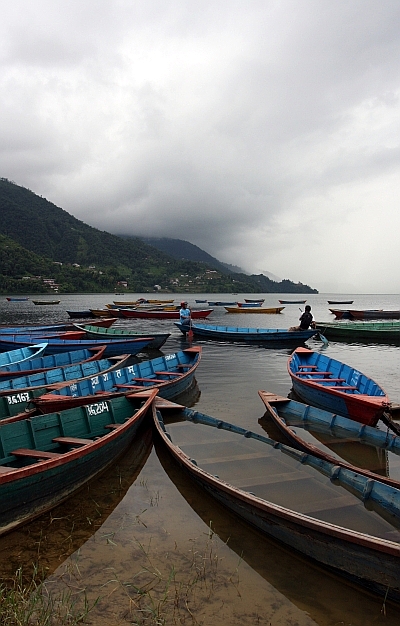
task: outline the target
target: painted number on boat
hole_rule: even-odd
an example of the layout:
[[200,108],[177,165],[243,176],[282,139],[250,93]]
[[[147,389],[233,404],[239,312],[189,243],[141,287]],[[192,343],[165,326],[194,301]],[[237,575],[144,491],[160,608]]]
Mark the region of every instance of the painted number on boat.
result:
[[171,355],[166,355],[165,357],[165,361],[168,361],[173,359],[176,358],[176,354],[169,354]]
[[99,403],[93,404],[87,406],[87,409],[89,416],[93,416],[98,415],[108,410],[108,408],[107,403],[103,401]]
[[29,401],[30,398],[29,393],[25,392],[26,393],[21,392],[23,393],[15,394],[17,395],[7,396],[7,398],[8,404],[12,405],[20,403]]

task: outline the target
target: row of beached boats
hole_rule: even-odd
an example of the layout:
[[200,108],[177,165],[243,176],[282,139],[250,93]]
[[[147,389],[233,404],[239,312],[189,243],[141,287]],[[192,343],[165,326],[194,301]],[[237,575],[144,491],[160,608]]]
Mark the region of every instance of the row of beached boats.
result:
[[[381,386],[352,367],[300,345],[288,358],[288,373],[300,402],[262,390],[258,391],[266,411],[260,422],[266,436],[179,405],[179,398],[195,384],[195,373],[201,359],[202,347],[191,345],[182,351],[130,364],[126,361],[135,351],[107,358],[107,345],[124,340],[131,341],[130,331],[106,326],[77,324],[73,328],[57,326],[1,330],[0,349],[19,334],[33,343],[0,353],[0,534],[19,526],[64,500],[122,455],[152,418],[156,435],[181,468],[196,484],[252,526],[344,577],[391,601],[400,602],[400,431],[390,416],[391,402]],[[254,342],[271,340],[272,333],[284,330],[226,328],[225,339]],[[367,450],[372,461],[359,468],[345,445],[350,442]],[[96,344],[81,348],[79,357],[74,350],[55,352],[54,341],[74,343],[90,339]],[[194,335],[204,330],[213,326],[192,324]],[[297,341],[313,336],[318,328],[306,336],[303,331]],[[202,337],[221,339],[216,334]]]

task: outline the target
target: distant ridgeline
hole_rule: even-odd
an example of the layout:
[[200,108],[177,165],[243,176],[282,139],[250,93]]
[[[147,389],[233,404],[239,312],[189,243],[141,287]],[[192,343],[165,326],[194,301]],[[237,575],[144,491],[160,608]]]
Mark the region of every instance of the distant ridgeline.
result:
[[[248,276],[237,268],[223,264],[192,244],[179,240],[172,240],[175,254],[155,244],[161,240],[154,239],[151,244],[138,237],[117,236],[91,227],[35,193],[2,177],[0,184],[0,293],[44,293],[53,291],[74,293],[93,292],[111,293],[115,290],[133,292],[152,292],[159,290],[171,292],[206,293],[230,293],[234,292],[255,293],[319,293],[308,286],[287,280],[276,282],[264,276]],[[190,255],[189,250],[196,250],[196,256]],[[182,244],[178,252],[176,241]]]

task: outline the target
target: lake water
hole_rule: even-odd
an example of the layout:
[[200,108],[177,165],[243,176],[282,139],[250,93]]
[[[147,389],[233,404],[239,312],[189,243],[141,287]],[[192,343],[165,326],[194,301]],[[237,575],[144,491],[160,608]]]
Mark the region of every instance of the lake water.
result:
[[[128,455],[85,490],[33,523],[0,539],[2,574],[8,578],[19,565],[28,566],[37,560],[47,570],[47,583],[55,589],[69,589],[78,596],[84,589],[89,600],[100,598],[88,619],[98,626],[113,626],[120,624],[274,624],[365,625],[398,623],[398,611],[389,606],[382,612],[382,603],[260,535],[216,505],[180,473],[159,445],[153,445],[150,430]],[[197,388],[185,401],[200,411],[262,433],[260,419],[265,412],[257,391],[263,389],[286,396],[292,388],[286,365],[291,348],[269,348],[228,343],[204,341],[202,360],[196,374]],[[400,371],[399,346],[393,345],[330,342],[327,348],[313,338],[306,343],[312,349],[321,350],[369,375],[382,385],[393,402],[400,403],[399,375]],[[112,295],[62,295],[58,306],[34,306],[31,301],[10,303],[3,298],[0,302],[0,323],[45,323],[69,320],[66,310],[101,308],[113,300],[132,300],[146,294]],[[260,294],[265,300],[264,306],[279,306],[278,299],[307,299],[318,322],[334,320],[328,307],[345,308],[351,305],[328,305],[327,300],[354,300],[351,308],[400,310],[400,295],[306,294]],[[287,304],[280,315],[227,314],[224,308],[215,307],[208,321],[215,324],[269,328],[287,328],[297,323],[303,305]],[[151,332],[170,332],[171,336],[163,347],[165,355],[189,345],[171,321],[118,320],[115,325]],[[195,297],[210,300],[243,300],[246,294],[224,294],[186,295],[173,294],[176,303],[184,297],[195,307],[208,306],[195,303]]]

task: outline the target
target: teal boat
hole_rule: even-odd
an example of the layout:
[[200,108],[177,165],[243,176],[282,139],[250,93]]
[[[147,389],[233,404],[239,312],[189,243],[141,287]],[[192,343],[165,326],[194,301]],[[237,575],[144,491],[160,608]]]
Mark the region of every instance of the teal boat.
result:
[[[104,338],[106,340],[115,339],[136,338],[141,338],[148,337],[150,333],[142,333],[134,330],[117,327],[105,328],[100,327],[89,324],[79,324],[75,323],[73,327],[85,333],[86,338],[96,339],[100,340]],[[152,341],[146,346],[146,349],[160,349],[170,336],[170,333],[157,333],[151,332]]]
[[341,322],[315,322],[316,328],[326,336],[328,340],[354,342],[364,341],[377,343],[386,342],[400,342],[400,321],[382,322],[345,321]]
[[99,398],[96,403],[55,414],[41,415],[16,422],[0,425],[0,535],[13,530],[56,506],[117,460],[132,444],[151,407],[156,391],[150,390],[127,397],[120,397],[108,402]]

